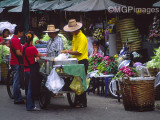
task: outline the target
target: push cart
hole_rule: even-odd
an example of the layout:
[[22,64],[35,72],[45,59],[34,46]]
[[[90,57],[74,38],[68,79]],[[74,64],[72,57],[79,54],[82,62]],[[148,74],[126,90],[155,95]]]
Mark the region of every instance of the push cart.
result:
[[69,87],[69,86],[71,83],[74,77],[75,76],[70,74],[65,73],[63,69],[65,65],[72,65],[70,66],[77,64],[75,65],[79,65],[77,59],[71,58],[66,60],[60,61],[54,61],[54,58],[50,57],[41,57],[40,62],[40,67],[41,65],[40,71],[43,77],[42,84],[41,83],[41,88],[39,100],[39,104],[41,108],[46,108],[50,103],[50,102],[51,97],[54,97],[54,93],[50,91],[46,88],[45,84],[47,80],[47,78],[53,68],[56,68],[56,70],[59,76],[63,79],[65,83],[63,87],[58,93],[64,93],[62,94],[66,93],[67,94],[67,98],[70,106],[73,107],[76,105],[75,92],[72,91]]

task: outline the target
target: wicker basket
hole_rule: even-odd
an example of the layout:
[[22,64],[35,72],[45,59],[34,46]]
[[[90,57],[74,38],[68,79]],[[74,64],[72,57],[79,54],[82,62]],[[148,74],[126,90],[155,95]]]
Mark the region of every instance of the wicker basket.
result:
[[[121,91],[123,100],[123,102],[125,110],[132,111],[149,111],[154,110],[154,100],[155,102],[154,95],[154,77],[146,77],[144,78],[149,80],[145,80],[141,77],[139,77],[135,78],[140,80],[129,80],[129,78],[126,79],[126,78],[121,81],[120,82]],[[150,80],[151,79],[153,80]]]
[[149,71],[152,77],[153,75],[155,77],[159,71],[159,69],[155,68],[148,68]]
[[155,100],[160,100],[160,85],[158,85],[155,89]]
[[8,70],[7,65],[5,63],[1,63],[0,65],[1,69],[0,73],[1,71],[1,78],[2,82],[6,77],[7,79],[7,74]]

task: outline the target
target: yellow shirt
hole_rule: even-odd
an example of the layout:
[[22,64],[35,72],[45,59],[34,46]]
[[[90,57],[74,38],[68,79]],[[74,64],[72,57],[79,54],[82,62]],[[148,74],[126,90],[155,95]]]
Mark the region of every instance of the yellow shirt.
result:
[[82,54],[80,55],[72,55],[73,58],[77,58],[78,60],[79,61],[84,59],[88,59],[88,44],[86,36],[83,34],[81,30],[80,31],[77,35],[73,35],[72,44],[72,51],[76,51]]

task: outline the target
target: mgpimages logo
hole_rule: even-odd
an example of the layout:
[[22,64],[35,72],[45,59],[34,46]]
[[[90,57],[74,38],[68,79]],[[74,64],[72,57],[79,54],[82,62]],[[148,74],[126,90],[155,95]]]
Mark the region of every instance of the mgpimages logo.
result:
[[131,6],[126,6],[118,7],[116,6],[112,7],[114,6],[109,6],[108,8],[108,12],[111,13],[129,13],[133,12],[138,14],[141,13],[145,14],[158,13],[159,12],[159,8],[138,8]]

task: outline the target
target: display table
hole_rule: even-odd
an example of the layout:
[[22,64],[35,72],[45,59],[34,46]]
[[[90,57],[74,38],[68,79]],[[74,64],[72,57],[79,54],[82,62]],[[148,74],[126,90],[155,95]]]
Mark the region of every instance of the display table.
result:
[[[107,93],[109,81],[114,77],[114,74],[102,75],[104,74],[97,75],[99,74],[95,74],[96,72],[96,71],[93,73],[88,75],[88,77],[90,77],[93,83],[93,93],[95,93],[95,89],[97,88],[97,90],[98,94],[102,96],[104,93],[106,98],[107,97]],[[99,87],[101,87],[101,94],[99,88]],[[89,91],[88,89],[88,93],[89,95]]]

